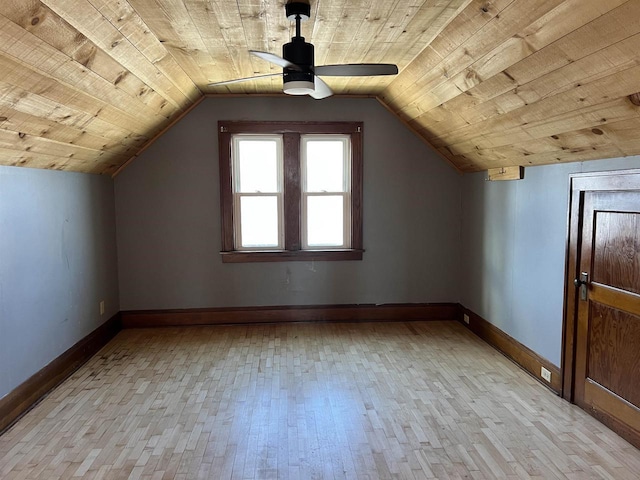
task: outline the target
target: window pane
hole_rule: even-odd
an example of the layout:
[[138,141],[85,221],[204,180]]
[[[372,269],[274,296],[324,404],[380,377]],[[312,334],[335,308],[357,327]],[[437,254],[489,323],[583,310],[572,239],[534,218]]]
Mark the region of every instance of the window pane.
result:
[[344,226],[343,222],[344,208],[343,203],[345,199],[341,196],[307,196],[307,243],[309,247],[322,246],[344,246]]
[[339,140],[325,141],[320,141],[308,140],[306,143],[306,191],[311,192],[340,192],[344,191],[344,142]]
[[241,247],[279,247],[278,230],[278,200],[276,196],[270,196],[248,197],[240,197],[241,236],[242,242]]
[[239,192],[244,193],[253,193],[257,192],[272,193],[278,192],[278,152],[276,140],[239,140],[238,143]]

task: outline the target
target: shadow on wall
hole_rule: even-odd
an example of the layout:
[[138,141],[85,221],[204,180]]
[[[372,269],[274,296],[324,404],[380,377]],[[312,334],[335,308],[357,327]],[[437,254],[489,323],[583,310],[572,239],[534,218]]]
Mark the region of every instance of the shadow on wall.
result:
[[463,281],[463,305],[490,321],[503,330],[507,327],[506,323],[511,320],[513,290],[513,264],[516,205],[515,184],[511,182],[490,182],[479,179],[484,177],[484,172],[464,176],[465,198],[463,202],[463,262],[461,270]]
[[483,250],[484,264],[482,269],[484,277],[480,285],[482,296],[482,309],[490,319],[495,319],[496,325],[503,330],[508,327],[507,322],[512,321],[513,285],[513,269],[514,261],[513,254],[516,219],[516,184],[512,182],[487,182],[483,191],[482,202],[478,202],[482,207],[483,220],[482,227]]

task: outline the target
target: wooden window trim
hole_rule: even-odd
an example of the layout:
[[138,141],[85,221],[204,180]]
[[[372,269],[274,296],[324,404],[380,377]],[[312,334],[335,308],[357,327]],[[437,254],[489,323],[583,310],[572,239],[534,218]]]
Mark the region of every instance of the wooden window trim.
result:
[[[322,261],[361,260],[363,252],[362,216],[363,188],[363,146],[362,142],[363,126],[362,122],[261,122],[239,121],[218,121],[218,128],[221,213],[222,245],[221,255],[223,263],[268,262],[287,261]],[[279,134],[283,136],[284,171],[284,209],[285,249],[276,251],[259,251],[235,250],[234,241],[231,135],[240,133],[271,134]],[[304,134],[347,134],[351,136],[352,163],[351,168],[351,249],[302,250],[301,231],[301,198],[300,137]]]

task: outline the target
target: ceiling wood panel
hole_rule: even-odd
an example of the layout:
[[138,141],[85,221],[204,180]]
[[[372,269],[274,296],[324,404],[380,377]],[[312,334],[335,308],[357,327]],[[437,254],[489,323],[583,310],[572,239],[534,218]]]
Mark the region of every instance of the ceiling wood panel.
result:
[[[6,150],[16,150],[18,152],[31,152],[31,154],[44,154],[56,156],[63,158],[73,159],[96,162],[101,161],[103,156],[107,155],[106,151],[57,141],[42,137],[27,135],[20,136],[18,132],[14,132],[9,130],[0,129],[0,147]],[[128,155],[125,152],[116,159],[124,162],[128,159]]]
[[[597,35],[600,30],[600,24],[614,20],[627,19],[629,24],[637,24],[634,16],[628,16],[626,9],[618,8],[599,19],[567,35],[547,48],[538,51],[467,91],[465,95],[459,95],[453,100],[444,104],[448,112],[456,112],[458,121],[462,119],[462,125],[451,125],[452,129],[463,127],[465,122],[472,124],[535,102],[552,95],[563,93],[583,83],[626,69],[636,63],[637,38],[632,37],[621,43],[617,42],[627,34],[624,29],[616,29],[614,35],[607,35],[607,42],[601,40],[605,37]],[[423,114],[421,124],[430,129],[433,125],[427,115]],[[443,118],[436,118],[434,122],[441,122]],[[455,121],[452,115],[449,121]]]
[[[485,64],[499,63],[494,68],[499,71],[514,62],[514,58],[506,53],[509,42],[516,41],[515,56],[530,54],[522,49],[533,49],[523,40],[519,41],[520,34],[529,24],[531,18],[539,18],[557,6],[563,0],[549,0],[541,2],[513,2],[484,25],[482,29],[451,51],[443,53],[435,45],[431,57],[442,58],[439,62],[427,71],[423,72],[411,87],[411,94],[407,94],[402,91],[396,93],[395,97],[390,97],[398,108],[402,108],[405,113],[410,115],[415,111],[429,110],[464,92],[467,88],[481,82],[481,78],[472,65],[481,62]],[[463,77],[462,88],[455,83],[459,76]],[[393,92],[393,83],[389,90]]]
[[[82,91],[57,82],[53,79],[32,70],[16,59],[0,56],[0,69],[3,73],[0,89],[7,95],[11,92],[17,97],[15,101],[19,101],[22,97],[39,96],[54,104],[55,108],[62,109],[69,108],[89,117],[90,122],[109,124],[108,128],[116,127],[125,131],[134,131],[142,136],[148,133],[153,124],[146,119],[135,116],[104,101],[86,94]],[[8,96],[4,96],[5,101],[10,100]]]
[[[424,86],[427,92],[416,101],[423,110],[433,108],[459,96],[475,96],[473,95],[459,95],[482,83],[490,91],[489,95],[496,93],[485,79],[490,79],[526,58],[532,58],[542,48],[571,33],[576,25],[582,24],[582,20],[591,20],[601,14],[600,2],[596,0],[573,0],[571,7],[584,13],[580,17],[581,22],[571,21],[559,25],[552,19],[567,16],[572,17],[564,4],[553,10],[523,30],[516,26],[514,31],[521,31],[484,55],[476,61],[462,69],[442,67],[449,72],[461,70],[444,81],[437,78],[432,82],[439,84]],[[509,70],[507,76],[513,77],[513,87],[517,88],[523,84],[521,78],[532,74],[539,75],[547,68],[551,68],[553,52],[550,54],[537,56],[538,68],[523,72]],[[570,54],[559,45],[555,45],[554,51],[561,51],[565,54],[564,61],[575,61],[579,54],[574,56]],[[607,4],[611,8],[622,1],[612,1]],[[584,38],[585,42],[592,48],[593,43]],[[584,15],[587,11],[591,15]],[[570,55],[570,60],[565,58]],[[594,38],[590,35],[586,38]],[[466,55],[470,55],[468,49]]]
[[[575,147],[549,137],[583,129],[587,132],[609,122],[636,118],[638,109],[626,97],[639,90],[637,34],[640,27],[640,1],[609,1],[575,0],[560,2],[512,2],[455,49],[439,55],[436,42],[421,54],[425,68],[422,75],[414,73],[413,87],[403,71],[383,95],[383,99],[417,131],[462,170],[476,170],[510,164],[530,165],[597,158],[602,154],[629,155],[629,146],[604,149],[613,139],[588,133],[593,150],[586,152],[588,145]],[[557,151],[541,154],[522,149],[522,141],[531,146],[553,144]],[[443,32],[443,36],[457,25],[455,19]],[[496,35],[510,31],[512,35],[507,38]],[[500,32],[496,31],[491,24],[500,24]],[[410,67],[418,68],[415,61]]]
[[[132,97],[158,110],[174,110],[167,107],[167,101],[132,74],[106,53],[45,6],[38,2],[20,2],[21,9],[14,9],[8,2],[0,2],[0,13],[6,17],[0,19],[0,34],[7,42],[2,42],[1,49],[37,68],[53,74],[66,67],[66,63],[71,59],[76,63],[75,68],[79,77],[87,76],[86,72],[91,71],[112,85],[97,91],[92,88],[88,90],[100,97],[114,86],[126,92]],[[65,80],[77,77],[67,70],[56,77]]]
[[[376,26],[375,30],[358,32],[356,38],[374,40],[367,42],[361,42],[363,51],[357,52],[348,47],[349,58],[343,62],[395,63],[401,68],[405,68],[420,52],[427,45],[437,36],[459,9],[468,4],[470,0],[425,1],[420,4],[413,1],[402,0],[394,3],[385,17],[380,11],[368,12],[368,17],[381,20],[366,23],[369,27]],[[361,77],[344,80],[345,93],[353,93],[380,94],[394,79],[390,77],[369,78]],[[353,58],[362,58],[354,61]]]
[[[450,132],[428,138],[436,146],[446,145],[452,146],[459,142],[470,141],[478,137],[496,135],[503,135],[506,130],[519,129],[530,134],[531,139],[542,133],[550,135],[571,129],[576,126],[575,122],[580,122],[582,128],[601,125],[620,115],[634,115],[638,109],[626,97],[637,90],[640,76],[640,66],[635,66],[624,71],[576,87],[567,92],[551,96],[531,104],[524,104],[519,108],[507,113],[493,116],[487,120]],[[610,108],[614,102],[622,108],[622,112]]]
[[[377,96],[382,103],[461,172],[517,165],[535,165],[640,154],[640,108],[628,98],[640,89],[640,0],[313,0],[311,19],[302,25],[302,35],[316,46],[316,64],[373,62],[396,63],[400,69],[398,77],[325,77],[337,95],[360,94]],[[208,83],[279,72],[278,68],[248,53],[249,48],[279,54],[295,31],[284,15],[284,0],[4,0],[0,3],[0,164],[107,174],[117,172],[206,94],[279,94],[283,85],[280,76],[215,88]]]
[[[135,45],[121,30],[128,25],[133,28],[133,22],[124,22],[117,27],[113,24],[86,0],[46,0],[42,2],[67,21],[71,26],[84,35],[99,48],[107,53],[130,72],[143,81],[179,109],[184,109],[199,96],[198,90],[178,65],[174,65],[173,59],[163,47],[165,55],[159,58],[148,58],[145,54],[148,43],[143,33]],[[169,58],[168,65],[161,64],[164,58]]]
[[[221,34],[214,17],[207,12],[203,2],[197,2],[202,8],[206,15],[199,15],[195,12],[189,12],[189,2],[166,5],[162,3],[151,1],[138,1],[132,0],[127,4],[139,15],[145,19],[146,24],[156,35],[159,41],[175,59],[184,71],[195,83],[200,85],[215,80],[215,70],[222,70],[219,64],[226,65],[214,59],[226,53],[226,48],[220,48],[220,40],[207,42],[202,37],[201,33],[203,26],[212,32],[212,38],[221,38]],[[212,22],[203,24],[202,18],[213,18]],[[228,68],[224,73],[233,77],[233,72]]]
[[[483,0],[474,0],[441,31],[439,35],[422,50],[418,55],[393,81],[381,97],[384,102],[391,106],[397,111],[401,108],[402,103],[408,103],[414,98],[421,94],[419,83],[426,73],[432,71],[461,45],[489,22],[514,0],[498,0],[489,4]],[[440,75],[445,78],[445,72],[441,70]]]

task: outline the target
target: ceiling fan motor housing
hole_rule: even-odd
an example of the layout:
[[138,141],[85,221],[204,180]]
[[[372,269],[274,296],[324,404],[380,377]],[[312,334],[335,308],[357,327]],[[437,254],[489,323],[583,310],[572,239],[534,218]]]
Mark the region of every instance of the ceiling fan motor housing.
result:
[[310,82],[313,86],[314,80],[314,75],[313,71],[314,61],[314,47],[312,44],[305,42],[304,37],[294,37],[291,41],[283,46],[283,58],[298,66],[302,70],[296,70],[284,67],[283,83],[287,84],[291,82]]

